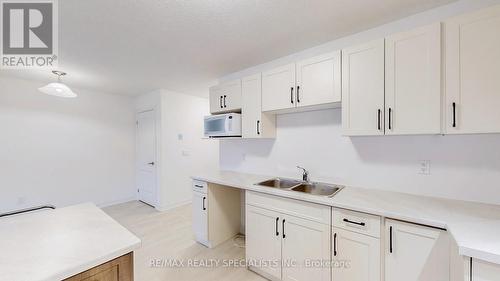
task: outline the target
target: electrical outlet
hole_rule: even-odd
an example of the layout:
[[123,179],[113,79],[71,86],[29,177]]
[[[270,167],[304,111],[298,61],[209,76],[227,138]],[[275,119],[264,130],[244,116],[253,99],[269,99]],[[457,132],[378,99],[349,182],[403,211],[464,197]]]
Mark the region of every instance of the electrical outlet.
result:
[[419,174],[424,175],[430,175],[430,160],[421,160],[419,164]]

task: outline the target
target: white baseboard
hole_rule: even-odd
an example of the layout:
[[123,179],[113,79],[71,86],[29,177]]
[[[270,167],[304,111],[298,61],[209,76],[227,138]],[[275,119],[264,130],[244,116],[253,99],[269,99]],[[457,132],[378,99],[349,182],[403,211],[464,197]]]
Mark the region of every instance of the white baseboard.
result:
[[161,212],[162,212],[174,209],[178,207],[179,207],[190,204],[192,203],[192,199],[191,199],[184,201],[172,204],[171,204],[164,206],[160,206],[156,207],[157,210]]

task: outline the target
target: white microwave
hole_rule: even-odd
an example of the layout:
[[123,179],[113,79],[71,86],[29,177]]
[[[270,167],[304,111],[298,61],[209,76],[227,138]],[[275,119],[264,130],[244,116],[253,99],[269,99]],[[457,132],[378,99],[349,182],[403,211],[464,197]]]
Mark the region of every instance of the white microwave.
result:
[[237,113],[227,113],[229,114],[212,115],[204,117],[204,133],[205,137],[209,137],[213,138],[218,137],[241,137],[242,133],[241,114]]

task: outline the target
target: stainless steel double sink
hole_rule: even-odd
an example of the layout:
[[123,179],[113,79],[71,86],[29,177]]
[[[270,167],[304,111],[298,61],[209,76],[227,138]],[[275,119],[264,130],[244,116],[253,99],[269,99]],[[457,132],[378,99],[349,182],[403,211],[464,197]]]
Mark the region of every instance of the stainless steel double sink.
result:
[[305,193],[308,194],[327,197],[332,197],[344,187],[335,185],[321,183],[311,182],[307,182],[289,179],[281,178],[274,178],[256,184],[256,185],[285,190]]

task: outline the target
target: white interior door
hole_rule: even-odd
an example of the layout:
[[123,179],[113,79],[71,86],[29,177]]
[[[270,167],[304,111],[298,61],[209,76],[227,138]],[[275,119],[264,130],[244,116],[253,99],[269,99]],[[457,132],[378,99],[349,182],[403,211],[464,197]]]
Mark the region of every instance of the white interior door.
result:
[[147,111],[138,114],[137,119],[137,157],[136,155],[137,163],[137,185],[139,196],[139,200],[156,207],[157,201],[157,192],[156,169],[156,136],[155,111]]

